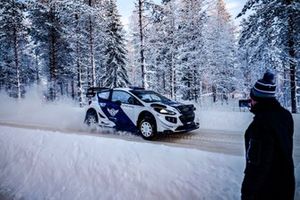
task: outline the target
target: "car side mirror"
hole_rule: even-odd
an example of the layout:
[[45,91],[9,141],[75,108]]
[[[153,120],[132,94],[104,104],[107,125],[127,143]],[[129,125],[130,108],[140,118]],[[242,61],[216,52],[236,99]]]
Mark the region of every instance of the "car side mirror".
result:
[[128,102],[130,104],[135,104],[135,99],[133,97],[129,97]]
[[120,100],[118,100],[113,103],[115,103],[120,106],[122,105],[120,104],[122,104]]

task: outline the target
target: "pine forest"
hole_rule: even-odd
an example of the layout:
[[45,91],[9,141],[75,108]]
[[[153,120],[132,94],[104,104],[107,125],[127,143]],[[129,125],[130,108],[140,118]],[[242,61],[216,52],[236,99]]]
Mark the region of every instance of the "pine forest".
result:
[[[270,70],[276,75],[277,97],[283,105],[294,113],[300,112],[300,2],[296,0],[247,0],[243,8],[237,16],[231,16],[226,8],[224,0],[163,0],[158,4],[150,0],[135,0],[128,27],[123,27],[116,0],[1,0],[0,7],[0,90],[17,99],[24,99],[33,85],[41,87],[46,101],[55,101],[63,97],[71,98],[81,106],[85,104],[85,95],[89,87],[121,87],[138,86],[158,92],[172,99],[182,101],[191,101],[201,104],[208,98],[212,103],[248,97],[250,89],[266,70]],[[240,20],[240,27],[233,22],[236,19]]]

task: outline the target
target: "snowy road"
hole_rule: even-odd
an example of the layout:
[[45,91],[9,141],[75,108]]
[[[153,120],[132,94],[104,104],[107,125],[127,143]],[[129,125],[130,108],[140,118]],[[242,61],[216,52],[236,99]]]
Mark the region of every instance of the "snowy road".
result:
[[223,131],[202,130],[198,130],[193,132],[187,133],[165,135],[161,135],[153,141],[144,141],[141,137],[127,133],[113,133],[103,132],[99,130],[93,132],[89,131],[74,129],[62,129],[56,128],[33,124],[21,124],[13,122],[0,122],[0,126],[6,126],[20,128],[41,130],[50,131],[60,132],[69,134],[73,134],[92,135],[96,137],[102,137],[117,138],[130,141],[140,142],[144,142],[158,144],[163,144],[172,146],[176,146],[188,148],[192,148],[211,152],[242,156],[243,154],[243,137],[242,133],[240,134]]
[[[231,155],[244,156],[244,133],[228,131],[212,130],[206,130],[200,129],[193,132],[182,134],[177,134],[171,135],[164,137],[158,139],[159,142],[163,142],[167,144],[181,145],[190,148],[194,148],[205,151],[227,154]],[[294,139],[294,156],[295,164],[300,164],[300,139],[297,135]]]
[[201,129],[189,133],[175,134],[170,135],[166,136],[162,136],[157,139],[157,142],[161,142],[165,144],[169,144],[183,146],[189,148],[195,148],[200,150],[213,152],[240,156],[244,155],[243,144],[243,137],[242,133],[239,134],[226,131],[206,130]]
[[[60,132],[68,134],[92,135],[96,137],[116,138],[129,141],[142,142],[158,144],[162,144],[170,146],[174,146],[187,148],[198,149],[204,151],[231,155],[242,156],[244,155],[244,146],[243,133],[230,131],[210,130],[201,129],[188,133],[174,134],[166,135],[162,135],[158,137],[153,141],[144,141],[141,137],[127,133],[121,133],[103,132],[99,130],[93,132],[84,130],[72,129],[70,128],[66,129],[62,129],[40,125],[34,124],[23,124],[12,122],[5,122],[1,121],[0,124],[2,126],[16,127],[18,128],[33,129],[49,131]],[[294,157],[295,165],[300,165],[300,138],[296,137],[294,139]]]

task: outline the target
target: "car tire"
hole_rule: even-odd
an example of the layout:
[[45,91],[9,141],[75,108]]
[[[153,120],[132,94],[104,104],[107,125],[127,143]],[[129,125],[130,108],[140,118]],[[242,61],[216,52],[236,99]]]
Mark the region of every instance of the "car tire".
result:
[[96,113],[94,112],[87,112],[85,120],[85,124],[92,128],[93,128],[97,127],[98,123],[98,117]]
[[155,119],[154,119],[150,117],[147,116],[139,122],[139,127],[138,125],[139,131],[139,132],[144,139],[149,140],[153,139],[153,138],[156,134],[156,126]]

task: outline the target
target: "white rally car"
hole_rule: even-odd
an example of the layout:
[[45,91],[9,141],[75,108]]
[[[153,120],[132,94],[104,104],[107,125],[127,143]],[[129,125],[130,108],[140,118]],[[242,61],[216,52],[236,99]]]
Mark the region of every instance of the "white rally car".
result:
[[116,88],[112,89],[106,88],[89,88],[87,94],[89,100],[89,104],[86,110],[85,124],[90,125],[95,124],[104,127],[111,127],[117,130],[128,131],[138,133],[145,139],[150,139],[158,133],[163,133],[186,132],[199,128],[199,123],[194,122],[195,118],[195,107],[192,105],[187,105],[173,101],[153,91],[147,90],[140,88]]

